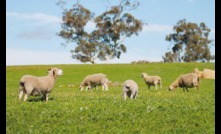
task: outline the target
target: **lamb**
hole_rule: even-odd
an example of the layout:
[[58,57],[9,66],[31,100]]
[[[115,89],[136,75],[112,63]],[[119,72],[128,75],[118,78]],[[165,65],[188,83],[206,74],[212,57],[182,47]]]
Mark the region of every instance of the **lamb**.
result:
[[136,82],[132,80],[126,80],[124,83],[123,88],[123,92],[124,100],[126,100],[126,96],[127,96],[131,99],[136,99],[136,97],[138,93],[138,86]]
[[106,75],[102,73],[97,73],[99,74],[94,74],[86,76],[81,83],[79,89],[80,90],[82,91],[84,86],[87,86],[86,91],[89,90],[89,91],[94,87],[96,87],[97,90],[97,86],[101,86],[100,85],[102,86],[102,90],[106,90],[107,92],[108,88],[108,80]]
[[160,85],[161,90],[162,88],[162,84],[161,77],[159,76],[152,76],[148,75],[145,73],[141,73],[141,78],[142,76],[145,82],[148,86],[149,91],[150,90],[150,86],[155,86],[156,90],[158,89],[157,86],[157,84]]
[[57,76],[62,75],[63,75],[63,71],[60,69],[56,68],[52,68],[48,70],[48,74],[47,76],[43,76],[39,77],[30,75],[25,75],[20,79],[19,96],[19,101],[22,97],[24,92],[25,96],[24,97],[24,101],[27,101],[27,99],[29,95],[34,96],[38,96],[43,95],[43,99],[46,101],[48,101],[49,94],[50,94],[54,86],[55,82]]
[[183,89],[184,92],[186,88],[187,91],[189,91],[188,88],[190,88],[197,87],[197,91],[199,90],[199,86],[200,78],[196,73],[188,73],[186,74],[181,75],[170,85],[169,89],[170,91],[178,87],[184,88]]

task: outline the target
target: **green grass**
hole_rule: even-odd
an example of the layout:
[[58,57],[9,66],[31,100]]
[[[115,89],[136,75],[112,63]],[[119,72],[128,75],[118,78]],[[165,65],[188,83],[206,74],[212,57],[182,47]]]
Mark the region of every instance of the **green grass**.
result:
[[[104,133],[117,134],[147,134],[151,133],[155,134],[160,133],[167,134],[174,133],[207,134],[215,133],[215,80],[203,79],[201,81],[199,92],[194,88],[189,89],[189,92],[184,92],[180,87],[173,91],[168,91],[169,85],[181,74],[191,72],[196,66],[199,70],[203,70],[204,68],[215,69],[215,63],[150,63],[148,64],[117,64],[75,65],[66,65],[12,66],[6,66],[6,133],[11,134],[44,133],[60,134],[64,133],[77,134],[81,133],[88,134],[100,134]],[[64,75],[57,78],[54,89],[50,94],[48,102],[41,101],[41,97],[29,97],[27,102],[18,101],[18,94],[19,80],[23,75],[28,74],[39,76],[47,75],[47,70],[51,67],[58,67],[64,71]],[[94,90],[90,92],[82,91],[78,90],[79,84],[86,75],[100,72],[107,74],[109,81],[122,83],[128,79],[132,79],[137,82],[139,89],[138,95],[136,100],[123,100],[122,91],[122,87],[109,87],[109,91],[102,91],[100,86],[98,91]],[[140,75],[143,71],[151,75],[158,75],[162,77],[163,88],[156,91],[154,86],[149,91],[146,85]]]

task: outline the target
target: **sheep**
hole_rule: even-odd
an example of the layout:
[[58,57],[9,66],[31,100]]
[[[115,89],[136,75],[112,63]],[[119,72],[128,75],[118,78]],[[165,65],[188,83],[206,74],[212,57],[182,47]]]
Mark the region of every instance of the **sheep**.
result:
[[197,92],[199,89],[199,85],[200,79],[199,75],[198,75],[195,73],[188,73],[186,74],[181,75],[170,85],[169,89],[170,91],[178,87],[184,88],[183,89],[184,92],[185,90],[189,92],[188,88],[197,87]]
[[62,75],[63,75],[63,71],[60,69],[56,68],[52,68],[48,70],[48,75],[46,76],[39,77],[31,75],[26,75],[22,76],[20,80],[19,93],[19,101],[22,97],[24,92],[25,96],[24,97],[24,101],[27,101],[29,95],[34,96],[38,96],[43,95],[43,99],[46,101],[48,101],[49,94],[50,94],[54,86],[55,82],[57,76]]
[[107,92],[108,88],[108,80],[106,75],[102,73],[97,73],[99,74],[94,74],[86,76],[81,83],[79,89],[80,90],[82,91],[84,86],[87,86],[86,91],[89,90],[89,91],[94,87],[96,87],[97,90],[97,86],[101,86],[100,85],[102,86],[102,90],[106,90]]
[[215,79],[215,70],[205,68],[203,71],[199,71],[199,70],[200,69],[196,68],[191,72],[196,73],[198,74],[200,78],[209,79]]
[[162,89],[162,84],[161,77],[159,76],[152,76],[148,75],[145,73],[141,73],[141,78],[142,76],[145,82],[148,86],[149,91],[150,90],[150,86],[155,86],[156,90],[158,89],[157,86],[157,84],[159,84],[161,89]]
[[127,80],[124,82],[123,89],[123,94],[124,100],[126,100],[126,96],[127,96],[131,99],[136,99],[136,97],[138,93],[138,86],[136,82],[132,80]]
[[205,68],[203,71],[203,78],[208,79],[215,79],[215,70]]

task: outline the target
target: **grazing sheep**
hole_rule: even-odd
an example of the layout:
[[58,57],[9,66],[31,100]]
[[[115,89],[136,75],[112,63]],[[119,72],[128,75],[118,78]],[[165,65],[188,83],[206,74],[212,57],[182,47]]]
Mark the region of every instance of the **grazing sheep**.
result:
[[94,74],[86,76],[83,80],[80,85],[79,90],[83,90],[83,87],[86,86],[87,86],[86,91],[89,90],[90,90],[94,87],[96,87],[97,90],[97,86],[101,86],[100,85],[102,86],[102,90],[106,90],[107,92],[108,88],[108,80],[105,74],[99,73],[98,74]]
[[45,101],[48,101],[48,97],[54,86],[55,81],[57,76],[62,75],[63,75],[63,71],[60,69],[56,68],[52,68],[48,70],[48,74],[49,75],[40,77],[29,75],[25,75],[20,79],[19,96],[19,101],[22,97],[23,93],[25,94],[24,99],[24,101],[26,101],[29,95],[34,96],[38,96],[43,95]]
[[124,100],[126,100],[126,96],[127,96],[131,99],[136,99],[136,97],[138,93],[138,86],[136,82],[132,80],[126,80],[124,83],[123,88],[123,92]]
[[199,89],[199,83],[200,77],[195,73],[187,73],[189,74],[185,74],[181,75],[170,85],[169,90],[172,90],[178,87],[184,88],[183,89],[184,92],[186,88],[187,91],[189,91],[188,88],[197,87],[197,92]]
[[205,68],[203,71],[203,78],[208,79],[215,79],[215,70]]
[[199,71],[199,70],[200,69],[196,68],[191,72],[196,73],[197,73],[200,78],[209,79],[215,79],[215,70],[205,68],[203,71]]
[[155,86],[156,90],[158,89],[157,86],[157,84],[159,84],[161,89],[162,89],[162,84],[161,77],[157,76],[152,76],[148,75],[145,73],[141,73],[141,78],[142,76],[145,82],[148,86],[149,91],[150,90],[150,86]]

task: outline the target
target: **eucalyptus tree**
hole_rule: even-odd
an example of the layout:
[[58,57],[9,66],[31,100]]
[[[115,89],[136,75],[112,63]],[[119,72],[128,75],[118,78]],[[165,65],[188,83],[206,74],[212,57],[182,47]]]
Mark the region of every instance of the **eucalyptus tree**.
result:
[[163,61],[174,62],[178,62],[185,61],[183,62],[203,61],[209,61],[213,58],[210,53],[210,48],[212,41],[208,37],[211,30],[207,27],[205,23],[201,22],[198,26],[196,23],[188,22],[184,19],[179,21],[178,22],[173,28],[174,33],[172,33],[166,36],[166,41],[172,42],[170,43],[173,44],[172,51],[168,52],[165,53],[165,56],[161,57],[165,60]]
[[[126,52],[126,46],[127,45],[123,44],[124,39],[129,37],[132,35],[137,35],[142,29],[143,23],[139,20],[134,17],[134,16],[127,12],[128,11],[135,9],[139,6],[139,2],[130,0],[119,0],[119,4],[110,8],[110,9],[95,17],[95,14],[85,7],[81,5],[78,0],[70,9],[63,9],[61,29],[58,35],[65,40],[65,45],[71,43],[75,43],[75,46],[73,50],[71,50],[72,58],[76,59],[82,62],[89,62],[94,64],[96,59],[103,61],[112,59],[116,58],[120,58],[121,54]],[[95,28],[90,32],[86,31],[85,27],[89,22],[93,22],[95,24]],[[64,1],[60,0],[58,4],[62,7],[64,7]]]

